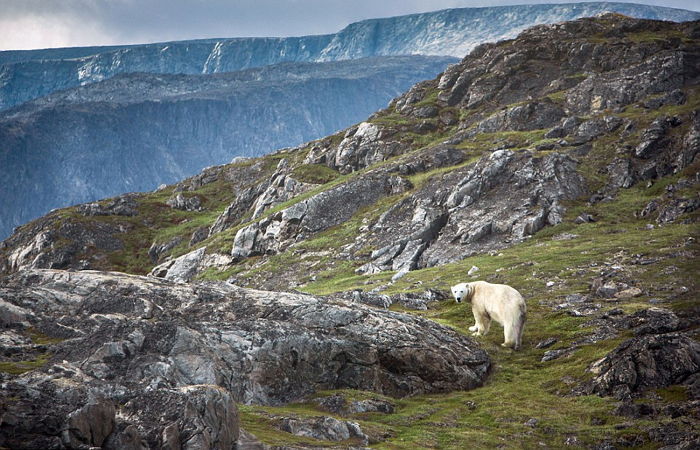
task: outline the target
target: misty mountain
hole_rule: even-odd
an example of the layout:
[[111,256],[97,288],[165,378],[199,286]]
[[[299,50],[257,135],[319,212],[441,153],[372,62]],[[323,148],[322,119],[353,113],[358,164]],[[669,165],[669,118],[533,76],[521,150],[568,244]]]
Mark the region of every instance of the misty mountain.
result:
[[533,5],[451,9],[427,13],[359,21],[334,34],[298,37],[212,39],[125,46],[70,48],[0,52],[0,108],[7,108],[58,90],[103,80],[121,73],[137,72],[194,74],[227,72],[285,62],[305,62],[332,61],[377,56],[416,54],[463,57],[479,43],[515,37],[523,29],[536,24],[558,22],[596,15],[608,11],[618,12],[632,17],[678,21],[697,20],[700,13],[671,8],[624,3],[595,2],[575,4]]
[[3,209],[0,219],[0,236],[5,236],[16,226],[57,207],[70,205],[124,192],[149,190],[199,172],[203,167],[228,162],[235,156],[258,156],[283,146],[295,145],[331,133],[363,118],[386,105],[390,100],[416,82],[436,75],[456,59],[448,57],[404,56],[324,63],[283,64],[257,69],[213,75],[124,74],[105,81],[58,92],[0,113],[0,177],[3,181],[0,198]]

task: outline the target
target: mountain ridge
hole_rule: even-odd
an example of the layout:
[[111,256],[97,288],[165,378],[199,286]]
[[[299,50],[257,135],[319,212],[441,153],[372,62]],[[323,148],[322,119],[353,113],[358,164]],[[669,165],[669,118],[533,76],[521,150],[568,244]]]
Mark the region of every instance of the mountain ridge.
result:
[[205,75],[125,74],[100,82],[59,92],[0,112],[0,165],[5,182],[0,194],[4,209],[0,222],[0,235],[8,235],[12,228],[53,208],[89,201],[126,191],[152,190],[162,183],[171,183],[213,164],[229,161],[234,157],[256,156],[283,146],[295,145],[340,129],[385,105],[393,97],[417,81],[440,72],[453,58],[419,56],[378,58],[328,63],[288,63],[240,72]]
[[[118,73],[140,71],[160,73],[205,73],[231,71],[286,61],[329,61],[372,56],[412,54],[432,54],[462,57],[478,43],[514,37],[521,30],[536,23],[559,21],[611,11],[652,19],[690,20],[700,18],[700,13],[670,8],[625,3],[603,2],[575,4],[526,5],[452,9],[380,19],[370,19],[351,24],[335,34],[282,38],[238,38],[218,40],[212,39],[158,43],[111,48],[108,52],[52,61],[50,54],[68,54],[80,51],[63,49],[23,51],[22,55],[36,55],[30,59],[17,60],[19,53],[6,53],[7,62],[3,62],[4,52],[0,52],[0,110],[56,90],[105,79]],[[22,84],[27,78],[42,81],[33,85]],[[439,24],[443,36],[434,33]],[[446,37],[445,30],[449,30],[450,38]],[[502,14],[507,9],[511,14]]]

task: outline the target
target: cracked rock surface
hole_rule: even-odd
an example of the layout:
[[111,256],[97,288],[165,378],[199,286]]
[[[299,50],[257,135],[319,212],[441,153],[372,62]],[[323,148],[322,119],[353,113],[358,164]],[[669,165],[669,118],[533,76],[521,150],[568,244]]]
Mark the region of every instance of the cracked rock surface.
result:
[[[317,390],[346,388],[368,390],[397,397],[415,394],[470,389],[482,385],[491,364],[488,356],[474,341],[432,321],[337,300],[293,293],[276,293],[240,288],[222,283],[183,284],[115,273],[36,270],[19,272],[6,279],[0,292],[6,312],[2,335],[4,354],[15,354],[24,359],[44,355],[48,363],[39,370],[16,376],[2,375],[3,400],[13,397],[12,410],[3,416],[2,433],[21,422],[28,441],[40,445],[77,440],[93,447],[112,441],[117,449],[127,441],[152,443],[177,442],[197,449],[216,441],[236,441],[235,402],[251,404],[278,404],[297,400]],[[53,344],[36,346],[17,337],[29,327],[58,341]],[[56,403],[55,412],[30,413],[31,409]],[[157,405],[167,401],[179,405],[157,413]],[[125,405],[126,414],[113,415],[114,404]],[[181,395],[191,389],[198,390],[200,396]],[[4,440],[0,445],[14,447],[16,441]],[[178,423],[171,428],[161,426],[167,421]],[[157,420],[159,414],[170,414],[166,419]],[[72,427],[66,420],[81,423]]]

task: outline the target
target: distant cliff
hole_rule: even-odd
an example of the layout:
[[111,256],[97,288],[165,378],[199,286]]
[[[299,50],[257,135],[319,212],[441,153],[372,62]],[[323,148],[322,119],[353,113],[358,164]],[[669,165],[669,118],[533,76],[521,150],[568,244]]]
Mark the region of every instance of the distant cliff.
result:
[[479,43],[515,37],[520,31],[534,24],[559,22],[614,11],[633,17],[679,21],[700,19],[700,13],[670,8],[624,3],[597,2],[576,4],[534,5],[452,9],[420,14],[362,21],[350,25],[336,34],[283,38],[255,38],[213,39],[127,46],[96,47],[0,52],[0,110],[58,90],[106,79],[121,73],[139,72],[193,74],[226,72],[285,62],[330,61],[384,55],[427,54],[463,57]]
[[162,183],[170,183],[198,172],[204,167],[229,162],[233,156],[257,156],[283,146],[295,145],[331,133],[363,118],[386,105],[394,97],[418,81],[435,76],[455,59],[447,57],[405,56],[325,63],[286,64],[225,74],[203,75],[123,74],[106,81],[55,93],[0,113],[0,204],[4,205],[0,218],[0,237],[7,236],[14,227],[56,208],[130,191],[152,190]]

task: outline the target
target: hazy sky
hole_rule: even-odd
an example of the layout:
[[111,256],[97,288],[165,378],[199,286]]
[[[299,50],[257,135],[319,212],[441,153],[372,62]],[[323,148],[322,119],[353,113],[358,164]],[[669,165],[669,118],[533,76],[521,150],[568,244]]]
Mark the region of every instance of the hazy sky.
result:
[[[461,7],[535,3],[569,3],[555,0],[510,1],[506,0],[487,1],[471,0],[53,0],[0,0],[0,50],[138,43],[213,37],[269,36],[293,36],[336,32],[351,22],[369,18],[393,16],[448,8]],[[688,9],[700,11],[700,0],[639,0],[634,2]]]

